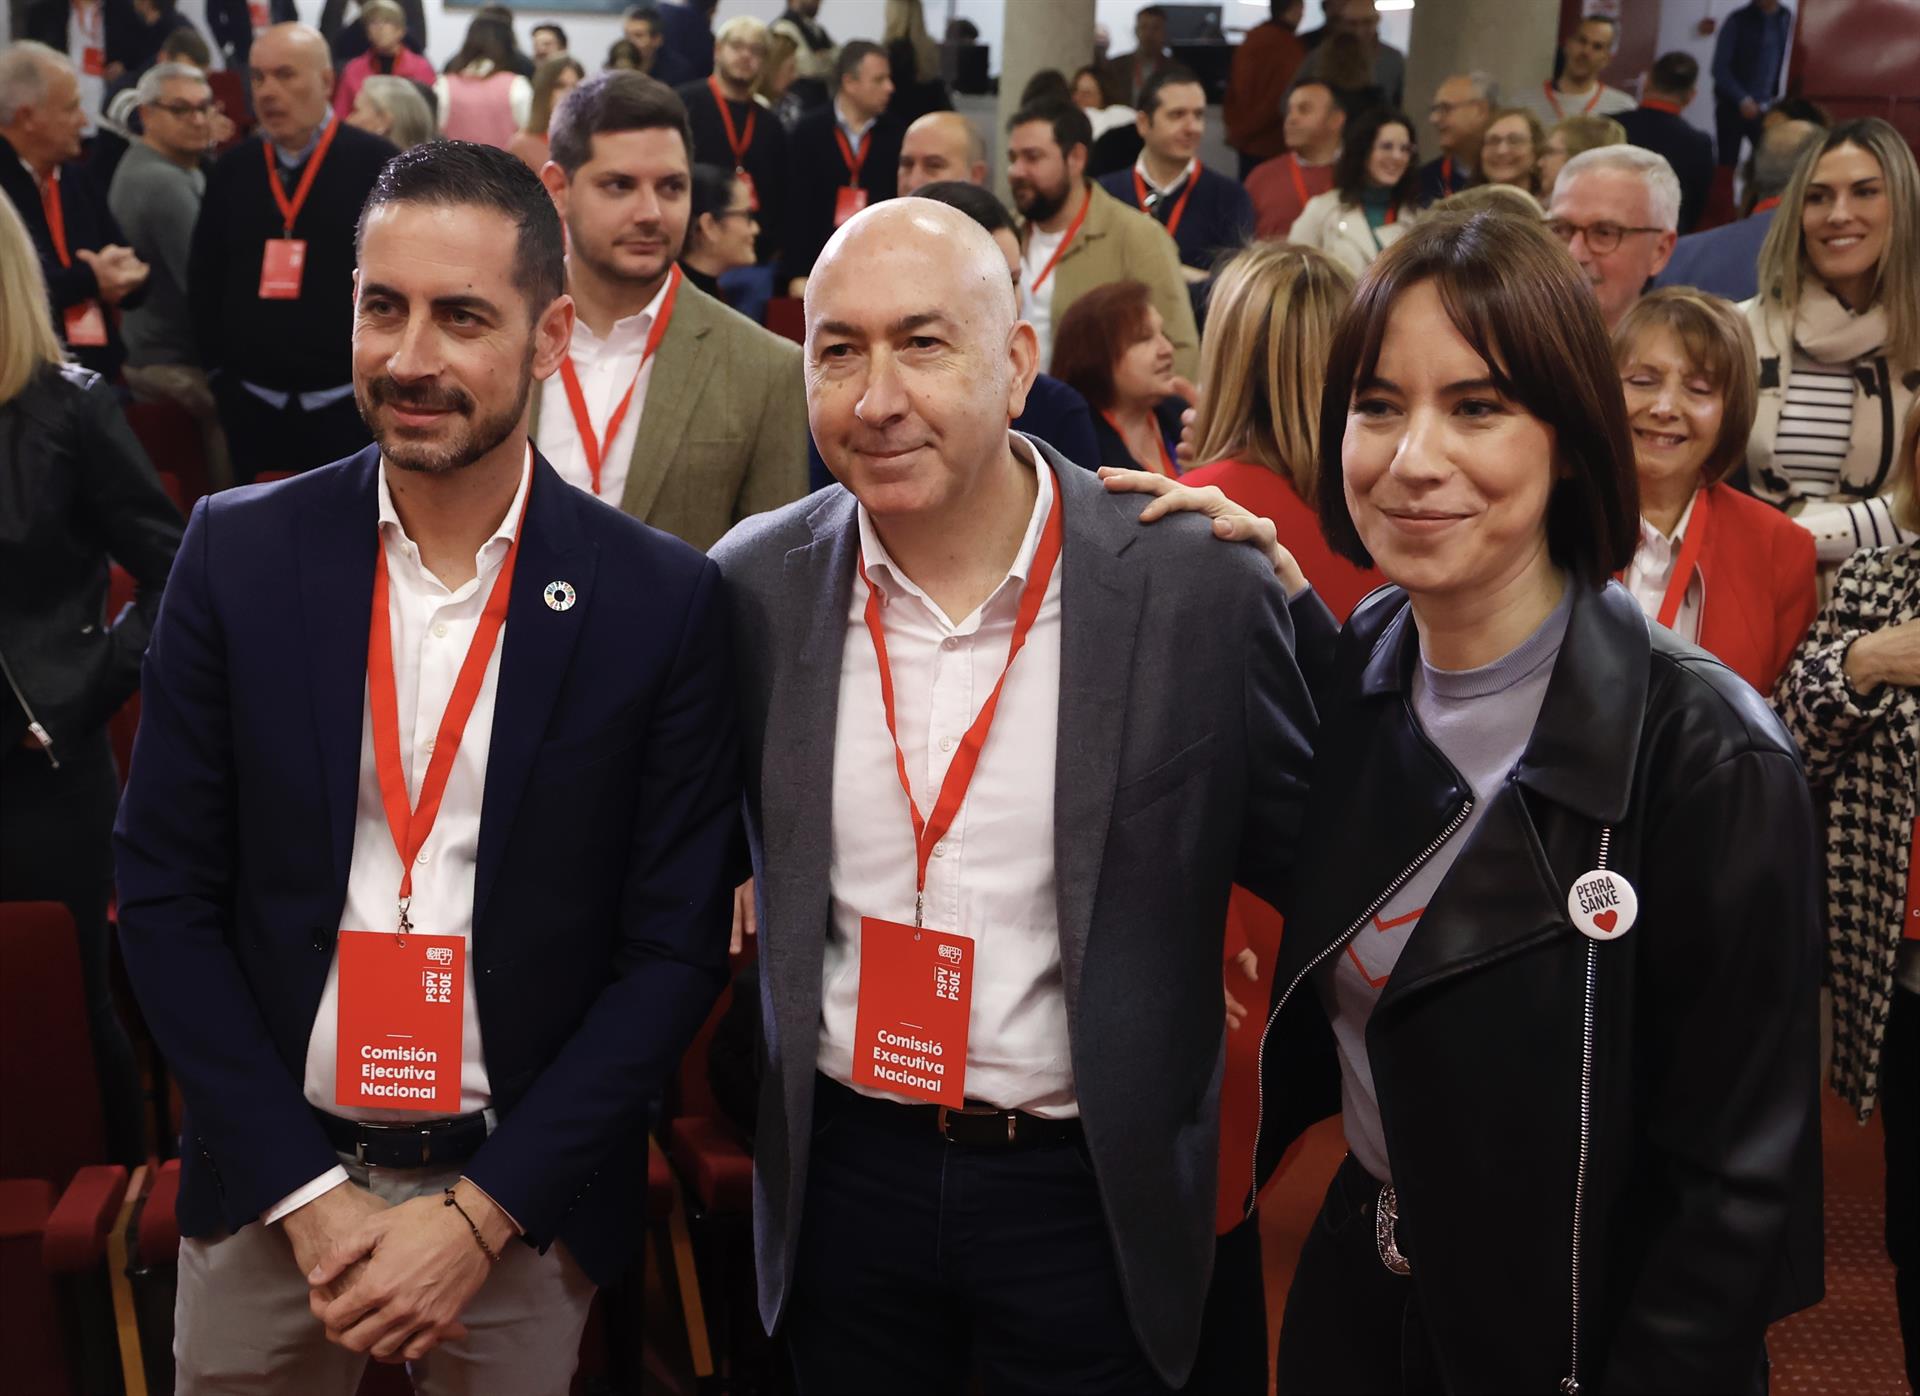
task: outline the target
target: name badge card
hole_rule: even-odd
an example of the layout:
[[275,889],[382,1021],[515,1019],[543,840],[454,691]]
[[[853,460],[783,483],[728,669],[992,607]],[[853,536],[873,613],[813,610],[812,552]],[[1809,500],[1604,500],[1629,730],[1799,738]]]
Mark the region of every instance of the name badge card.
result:
[[875,918],[863,918],[853,1068],[854,1081],[861,1085],[952,1107],[963,1107],[972,977],[973,942],[966,938]]
[[838,228],[866,207],[869,199],[868,191],[861,187],[849,186],[840,186],[836,191],[834,226]]
[[336,1104],[343,1107],[412,1110],[448,1115],[460,1112],[465,940],[450,936],[344,931],[338,939],[339,987],[336,1065]]
[[104,50],[98,46],[90,44],[83,47],[82,54],[82,71],[86,76],[98,78],[104,76],[106,64]]
[[108,344],[107,327],[102,307],[96,299],[67,306],[63,313],[63,329],[65,341],[70,347],[83,348],[103,347]]
[[282,238],[266,240],[258,294],[261,299],[297,300],[301,293],[306,247],[305,239]]

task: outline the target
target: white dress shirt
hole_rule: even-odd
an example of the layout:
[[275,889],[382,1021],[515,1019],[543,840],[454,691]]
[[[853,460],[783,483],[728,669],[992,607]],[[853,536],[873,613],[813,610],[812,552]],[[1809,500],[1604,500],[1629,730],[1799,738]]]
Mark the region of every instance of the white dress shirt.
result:
[[1050,371],[1053,329],[1052,306],[1059,269],[1056,265],[1036,294],[1035,282],[1065,238],[1065,229],[1058,233],[1045,233],[1036,225],[1031,230],[1023,253],[1020,287],[1020,318],[1033,326],[1038,342],[1040,371]]
[[[975,942],[965,1088],[967,1098],[1056,1118],[1077,1115],[1062,978],[1054,862],[1054,784],[1059,708],[1062,560],[1054,572],[1026,643],[1012,666],[966,800],[928,862],[924,923]],[[916,855],[912,826],[885,721],[877,659],[864,619],[867,591],[856,579],[848,604],[834,752],[830,922],[824,953],[818,1068],[837,1081],[881,1098],[893,1096],[854,1084],[852,1067],[863,916],[913,923]],[[1057,489],[1042,465],[1034,511],[1007,578],[973,614],[955,623],[891,561],[864,509],[857,510],[864,566],[879,594],[895,691],[900,745],[921,812],[930,813],[956,749],[1005,668],[1019,602]],[[1038,461],[1017,437],[1016,454],[1031,467]]]
[[1194,176],[1198,163],[1197,157],[1189,159],[1172,181],[1162,186],[1149,170],[1144,153],[1136,161],[1134,170],[1150,191],[1164,198],[1178,191]]
[[[401,756],[410,806],[417,802],[443,713],[525,506],[532,462],[529,455],[516,496],[497,530],[475,555],[477,577],[451,592],[422,563],[393,506],[383,463],[378,484],[379,527],[389,573],[389,616],[395,656],[395,685]],[[468,942],[464,977],[460,1114],[489,1109],[491,1097],[480,1032],[471,951],[474,886],[483,795],[501,660],[507,641],[503,625],[464,733],[430,837],[416,859],[409,916],[418,934],[459,936]],[[378,783],[370,707],[364,703],[353,852],[340,932],[394,930],[402,872]],[[359,1120],[418,1123],[437,1118],[426,1111],[344,1107],[334,1102],[340,964],[336,949],[311,1030],[303,1086],[308,1103],[332,1115]],[[348,1178],[337,1166],[274,1206],[263,1219],[275,1221]]]
[[[1698,497],[1697,491],[1669,536],[1642,518],[1640,524],[1640,541],[1625,576],[1626,585],[1649,619],[1657,620],[1676,566],[1686,530]],[[1704,598],[1704,584],[1697,566],[1683,593],[1681,604],[1670,628],[1688,643],[1697,643],[1701,611]]]
[[[599,497],[618,508],[620,504],[657,354],[642,365],[645,345],[672,279],[669,275],[643,311],[617,321],[604,341],[581,319],[576,319],[569,351],[595,433],[602,433],[630,383],[635,386],[630,406],[603,458]],[[592,475],[561,375],[557,371],[545,381],[537,434],[537,446],[563,479],[591,493]]]

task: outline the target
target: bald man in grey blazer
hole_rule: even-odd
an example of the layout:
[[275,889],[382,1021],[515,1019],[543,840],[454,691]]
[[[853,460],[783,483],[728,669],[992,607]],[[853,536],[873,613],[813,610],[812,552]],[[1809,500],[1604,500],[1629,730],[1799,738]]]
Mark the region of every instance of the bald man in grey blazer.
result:
[[[755,1147],[755,1227],[762,1320],[786,1330],[801,1393],[924,1390],[1132,1391],[1177,1388],[1191,1370],[1211,1271],[1223,1041],[1222,930],[1231,884],[1283,900],[1301,815],[1315,717],[1295,663],[1285,595],[1259,551],[1211,543],[1206,523],[1182,515],[1142,529],[1140,505],[1009,428],[1036,373],[1036,339],[1018,315],[1001,254],[972,222],[946,206],[907,197],[860,213],[829,242],[808,285],[805,361],[811,429],[840,484],[739,525],[712,551],[731,593],[761,945],[761,1001],[766,1060]],[[949,966],[970,975],[957,1031],[938,1025]]]

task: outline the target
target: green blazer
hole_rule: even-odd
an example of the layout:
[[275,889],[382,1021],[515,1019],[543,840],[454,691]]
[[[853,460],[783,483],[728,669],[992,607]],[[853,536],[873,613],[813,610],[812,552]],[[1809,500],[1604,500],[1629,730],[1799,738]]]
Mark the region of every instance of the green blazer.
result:
[[1055,265],[1051,321],[1056,332],[1067,309],[1082,295],[1100,285],[1124,279],[1140,280],[1150,288],[1152,305],[1163,316],[1165,332],[1175,349],[1175,371],[1184,378],[1197,381],[1199,335],[1175,242],[1157,221],[1112,197],[1094,181],[1086,181],[1093,197],[1083,227]]
[[[657,352],[619,506],[625,512],[704,551],[743,518],[785,505],[807,493],[808,427],[800,346],[765,330],[682,279],[670,325]],[[542,392],[532,394],[530,431],[539,445]]]

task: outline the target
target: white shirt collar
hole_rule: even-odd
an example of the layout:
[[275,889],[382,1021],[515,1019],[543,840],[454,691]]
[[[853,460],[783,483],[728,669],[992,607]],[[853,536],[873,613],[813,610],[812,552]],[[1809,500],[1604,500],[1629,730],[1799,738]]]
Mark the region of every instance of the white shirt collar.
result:
[[838,97],[833,101],[835,119],[841,130],[845,132],[854,148],[858,151],[867,134],[877,122],[877,117],[872,117],[857,125],[849,119]]
[[1134,169],[1150,189],[1164,196],[1179,188],[1195,175],[1198,162],[1196,157],[1190,158],[1179,174],[1170,183],[1163,185],[1156,182],[1149,169],[1143,153],[1136,161]]
[[1665,534],[1643,517],[1640,521],[1640,545],[1647,555],[1646,571],[1657,574],[1670,570],[1675,560],[1698,496],[1698,490],[1690,498],[1671,534]]
[[605,340],[601,340],[582,319],[576,316],[570,352],[575,359],[592,360],[604,354],[643,353],[646,340],[673,279],[670,269],[655,295],[641,311],[616,321]]
[[[964,629],[1012,585],[1023,585],[1029,577],[1056,489],[1052,471],[1038,454],[1018,433],[1008,433],[1013,455],[1038,476],[1037,494],[1022,541],[1005,579],[971,616],[958,623]],[[856,504],[856,513],[864,566],[869,580],[879,588],[883,605],[897,595],[911,595],[936,614],[943,614],[925,592],[890,558],[864,506]]]
[[[503,559],[519,527],[529,493],[532,461],[532,445],[529,439],[520,483],[512,502],[492,535],[475,554],[475,579],[453,594],[456,600],[469,595],[495,564]],[[434,585],[446,589],[419,561],[417,546],[407,534],[394,506],[387,478],[387,464],[383,455],[378,474],[378,522],[384,538],[399,544],[402,554]]]

